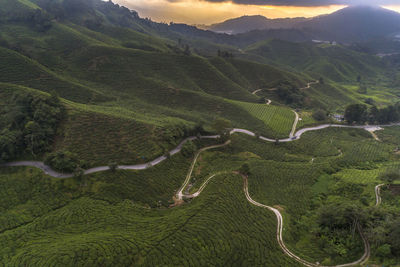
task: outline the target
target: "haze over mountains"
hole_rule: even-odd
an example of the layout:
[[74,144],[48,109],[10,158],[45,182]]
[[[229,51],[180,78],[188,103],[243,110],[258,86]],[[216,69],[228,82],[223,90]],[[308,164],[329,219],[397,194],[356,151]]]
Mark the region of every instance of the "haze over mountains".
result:
[[342,42],[365,41],[371,39],[384,37],[392,35],[400,31],[400,13],[379,7],[365,6],[352,6],[338,11],[328,15],[324,15],[308,19],[301,18],[270,19],[260,16],[245,16],[233,19],[206,27],[212,31],[222,33],[235,34],[246,33],[255,30],[259,30],[266,31],[279,29],[282,31],[289,29],[295,29],[307,33],[316,38]]
[[281,29],[294,28],[298,23],[303,22],[307,20],[306,18],[289,18],[273,19],[269,19],[263,16],[259,15],[252,16],[244,16],[227,20],[221,23],[213,24],[209,26],[202,26],[201,28],[210,30],[219,33],[237,34],[242,33],[248,32],[254,30],[277,29]]

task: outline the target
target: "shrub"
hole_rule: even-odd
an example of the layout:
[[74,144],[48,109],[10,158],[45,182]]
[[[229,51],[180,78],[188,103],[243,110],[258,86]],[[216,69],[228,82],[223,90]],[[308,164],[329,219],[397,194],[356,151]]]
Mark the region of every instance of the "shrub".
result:
[[380,180],[387,181],[388,183],[392,183],[397,180],[400,180],[400,173],[399,171],[395,172],[397,171],[393,171],[391,172],[387,172],[380,177],[382,179]]
[[108,165],[110,170],[113,172],[115,172],[117,170],[118,166],[119,165],[115,162],[110,162]]
[[320,109],[316,111],[312,114],[312,117],[317,121],[323,121],[327,119],[327,117],[326,112]]
[[181,151],[184,156],[188,158],[192,157],[197,150],[197,146],[191,141],[187,141],[183,146]]
[[244,175],[247,176],[251,174],[250,170],[250,166],[246,163],[244,164],[240,167],[239,172]]
[[45,160],[45,164],[49,165],[50,166],[54,169],[59,171],[68,172],[74,172],[81,165],[77,155],[68,151],[59,151],[50,154],[46,156]]

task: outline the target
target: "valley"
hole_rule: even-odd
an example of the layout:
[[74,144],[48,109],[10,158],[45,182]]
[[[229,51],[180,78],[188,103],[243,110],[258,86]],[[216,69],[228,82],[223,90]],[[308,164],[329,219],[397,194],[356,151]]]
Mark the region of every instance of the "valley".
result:
[[[309,19],[258,20],[253,30],[252,17],[235,19],[206,29],[232,30],[236,34],[222,34],[184,24],[155,22],[111,1],[89,0],[0,0],[0,266],[361,266],[400,266],[400,198],[397,188],[400,183],[400,92],[398,56],[391,39],[400,14],[380,8],[349,7],[331,14]],[[345,22],[359,25],[369,17],[382,23],[373,27],[360,26],[336,32]],[[338,41],[336,43],[314,43],[314,39]]]

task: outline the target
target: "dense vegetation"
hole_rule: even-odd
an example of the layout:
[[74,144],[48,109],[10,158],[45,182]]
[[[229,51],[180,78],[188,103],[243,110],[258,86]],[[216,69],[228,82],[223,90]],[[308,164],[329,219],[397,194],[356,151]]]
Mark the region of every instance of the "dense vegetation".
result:
[[375,106],[369,107],[363,104],[353,104],[346,107],[344,118],[349,123],[356,123],[363,124],[366,122],[373,124],[384,124],[396,122],[400,121],[400,104],[392,105],[380,109]]
[[11,160],[26,154],[33,156],[40,155],[50,150],[55,137],[58,125],[64,114],[64,108],[56,95],[48,96],[41,94],[15,92],[11,89],[8,91],[1,91],[0,116],[0,161],[6,161]]

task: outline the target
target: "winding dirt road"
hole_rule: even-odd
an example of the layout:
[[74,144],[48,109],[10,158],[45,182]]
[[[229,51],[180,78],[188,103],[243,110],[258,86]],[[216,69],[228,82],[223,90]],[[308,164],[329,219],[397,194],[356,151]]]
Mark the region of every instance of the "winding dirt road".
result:
[[300,88],[300,90],[304,90],[312,88],[311,87],[311,85],[315,84],[319,84],[320,83],[319,80],[318,80],[311,82],[307,83],[307,86],[303,88]]
[[[188,172],[188,173],[184,182],[180,189],[178,190],[177,197],[178,200],[182,200],[183,196],[183,192],[184,190],[187,186],[191,178],[191,176],[198,158],[201,153],[208,150],[221,147],[226,146],[232,142],[230,140],[223,144],[210,146],[200,149],[195,155],[194,160],[193,160]],[[207,182],[211,179],[209,177],[206,182]],[[199,194],[200,194],[202,190],[201,190]]]
[[[263,90],[264,89],[257,89],[259,90],[255,90],[255,91],[251,93],[254,95],[255,95],[259,92]],[[266,104],[269,105],[273,102],[269,99],[266,99]]]
[[[350,263],[338,265],[330,266],[323,266],[316,263],[312,263],[305,260],[301,258],[289,250],[285,244],[283,238],[283,217],[279,210],[275,208],[259,203],[252,199],[249,193],[248,186],[248,179],[245,175],[241,175],[243,179],[244,183],[243,188],[246,198],[248,202],[255,206],[267,209],[273,212],[277,219],[277,231],[276,236],[278,244],[286,255],[307,267],[348,267],[352,266],[361,265],[367,262],[370,256],[370,246],[368,241],[364,235],[359,225],[357,227],[364,244],[364,254],[356,261]],[[197,192],[190,194],[185,195],[182,193],[185,188],[188,184],[190,180],[193,169],[198,157],[198,154],[194,160],[184,183],[177,193],[177,197],[179,200],[186,199],[192,199],[200,196],[201,193],[211,180],[221,173],[217,173],[212,175],[204,181]],[[379,195],[379,190],[376,189],[382,185],[376,186],[375,192],[377,192],[377,200]],[[205,151],[217,147],[213,146],[208,148],[201,151]],[[230,143],[224,143],[226,144],[220,145],[220,147],[228,145]]]
[[[333,124],[326,124],[314,127],[305,128],[298,131],[294,134],[290,133],[291,137],[278,140],[280,143],[291,142],[300,139],[302,135],[308,132],[320,130],[332,127],[339,128],[348,128],[363,129],[369,131],[372,129],[395,126],[400,126],[400,122],[395,124],[368,126],[369,125],[361,126],[353,126]],[[22,166],[39,168],[46,174],[55,178],[65,179],[75,176],[72,174],[58,172],[42,162],[36,161],[17,161],[3,164],[0,165],[0,167],[9,167]],[[150,168],[159,164],[167,159],[167,156],[161,156],[148,163],[133,165],[121,165],[117,167],[118,169],[129,170],[144,170]],[[183,146],[186,142],[194,140],[198,138],[193,136],[185,139],[175,148],[169,152],[170,155],[174,155],[180,152]],[[108,166],[99,166],[84,171],[84,175],[111,170]],[[234,128],[236,129],[231,130],[230,134],[240,133],[255,137],[257,135],[253,132],[248,130]],[[200,139],[218,139],[220,135],[214,135],[212,136],[201,136]],[[268,142],[276,142],[277,140],[261,136],[258,139]],[[297,122],[295,121],[293,128],[297,127]]]
[[[370,246],[367,240],[363,234],[361,228],[358,226],[359,233],[364,243],[364,253],[358,261],[346,264],[331,266],[322,266],[318,264],[309,262],[296,255],[288,249],[283,240],[283,216],[277,209],[257,202],[252,199],[248,190],[248,178],[243,176],[244,180],[244,192],[248,201],[252,204],[259,207],[265,208],[273,212],[277,218],[277,240],[281,248],[286,255],[300,263],[308,267],[345,267],[359,265],[363,264],[368,261],[370,254]],[[176,195],[177,199],[181,200],[184,198],[194,198],[198,197],[212,179],[216,177],[219,173],[214,174],[207,178],[201,186],[198,191],[189,195],[182,194],[189,183],[196,163],[199,156],[202,152],[212,149],[226,146],[230,144],[230,141],[225,142],[227,143],[207,147],[200,149],[196,154],[189,169],[187,176],[182,185],[179,189]],[[4,167],[11,166],[27,166],[36,167],[43,170],[46,174],[60,179],[69,178],[73,176],[72,174],[63,174],[53,170],[42,162],[34,161],[20,161],[18,162],[13,162],[0,165]],[[298,131],[291,138],[279,140],[282,142],[289,142],[300,138],[306,132],[324,129],[329,127],[350,128],[363,129],[368,131],[372,127],[384,127],[400,125],[400,123],[396,124],[381,126],[354,126],[336,125],[328,124],[315,127],[306,128]],[[167,159],[167,156],[162,156],[146,164],[122,166],[118,166],[119,169],[140,170],[146,169],[156,165]],[[194,140],[198,137],[189,137],[183,141],[174,149],[169,152],[173,155],[181,151],[182,148],[185,143],[191,140]],[[109,170],[109,167],[104,166],[87,170],[83,173],[87,174]],[[375,187],[376,203],[377,206],[381,204],[380,188],[384,185],[382,184]],[[255,136],[255,133],[242,129],[233,129],[229,134],[241,133],[246,134],[251,136]],[[214,136],[202,136],[203,139],[215,139],[220,137],[216,135]],[[275,140],[260,136],[260,139],[269,142],[275,142]]]
[[[367,262],[370,256],[370,246],[368,241],[364,235],[360,226],[357,225],[358,230],[364,244],[364,253],[359,259],[355,261],[350,263],[332,266],[323,266],[316,263],[312,263],[305,260],[301,258],[289,250],[285,244],[283,238],[283,217],[279,210],[275,208],[259,203],[252,199],[249,193],[248,186],[248,179],[245,175],[241,175],[244,182],[243,189],[247,200],[252,204],[259,207],[268,209],[274,213],[277,219],[277,231],[276,236],[278,244],[286,255],[307,267],[348,267],[352,266],[361,265]],[[221,173],[217,173],[212,175],[206,179],[200,187],[198,191],[192,194],[183,194],[184,189],[186,188],[191,178],[194,167],[201,152],[211,149],[225,146],[229,144],[229,142],[221,145],[208,147],[201,150],[197,153],[193,161],[185,180],[183,184],[179,190],[176,196],[178,200],[187,199],[192,199],[200,196],[202,192],[211,180]],[[380,192],[379,188],[383,185],[378,185],[375,189],[376,196],[377,200],[377,205],[381,204]]]
[[385,185],[384,184],[380,184],[375,187],[376,202],[376,206],[378,206],[382,203],[381,194],[380,196],[381,187]]
[[297,126],[299,119],[299,114],[295,111],[293,109],[293,111],[295,115],[295,120],[293,124],[292,129],[289,135],[289,138],[293,138],[294,137]]

